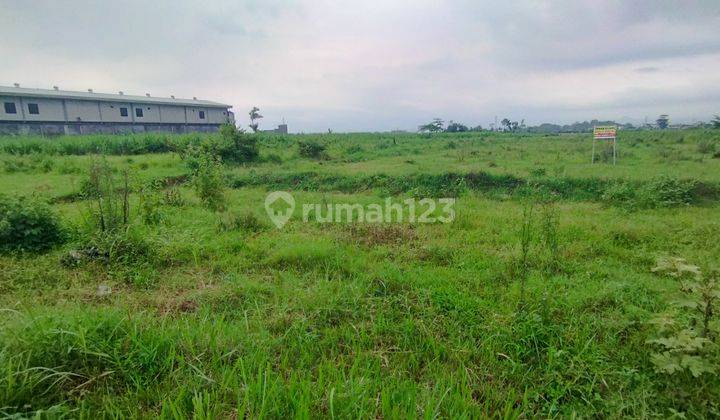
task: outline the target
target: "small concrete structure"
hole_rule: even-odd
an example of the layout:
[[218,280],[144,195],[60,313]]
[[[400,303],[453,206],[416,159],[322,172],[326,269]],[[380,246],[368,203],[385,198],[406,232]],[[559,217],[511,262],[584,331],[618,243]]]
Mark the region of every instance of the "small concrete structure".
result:
[[284,123],[279,125],[276,129],[265,130],[261,130],[261,132],[265,133],[284,134],[288,134],[288,128],[287,124]]
[[86,92],[63,91],[55,87],[51,89],[38,89],[22,88],[17,84],[13,87],[0,86],[0,134],[77,134],[161,131],[182,133],[196,131],[208,132],[217,130],[220,125],[226,122],[234,123],[234,115],[230,110],[232,106],[216,102],[196,99],[158,98],[149,95],[141,96],[126,95],[121,92],[114,94],[95,93],[91,88]]

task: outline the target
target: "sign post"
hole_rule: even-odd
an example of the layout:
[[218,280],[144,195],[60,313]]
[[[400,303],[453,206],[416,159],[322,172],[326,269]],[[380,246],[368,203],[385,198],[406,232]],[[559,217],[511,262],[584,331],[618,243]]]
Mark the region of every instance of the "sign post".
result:
[[595,152],[596,148],[595,146],[596,140],[613,140],[613,165],[615,165],[617,157],[616,149],[617,141],[616,143],[617,126],[596,126],[593,130],[592,162],[593,165],[595,161]]

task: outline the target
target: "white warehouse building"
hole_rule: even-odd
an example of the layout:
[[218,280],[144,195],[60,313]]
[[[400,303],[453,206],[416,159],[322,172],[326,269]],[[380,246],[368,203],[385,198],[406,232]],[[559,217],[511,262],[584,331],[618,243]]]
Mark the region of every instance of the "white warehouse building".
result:
[[125,95],[122,91],[117,94],[94,93],[90,88],[87,92],[65,91],[57,89],[42,89],[24,88],[17,85],[13,87],[0,86],[0,134],[76,134],[163,131],[183,133],[194,131],[214,131],[225,122],[234,122],[234,115],[230,110],[232,106],[207,100],[152,97],[148,94],[144,96]]

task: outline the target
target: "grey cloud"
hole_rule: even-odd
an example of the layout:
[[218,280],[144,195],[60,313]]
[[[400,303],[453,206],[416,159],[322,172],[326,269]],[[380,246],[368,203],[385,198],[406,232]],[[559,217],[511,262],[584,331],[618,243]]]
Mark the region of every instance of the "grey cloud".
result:
[[5,63],[0,69],[0,84],[20,83],[31,86],[85,89],[202,97],[233,103],[241,121],[250,106],[261,106],[267,124],[275,124],[284,116],[295,131],[414,129],[419,123],[436,116],[485,125],[497,115],[538,122],[645,114],[661,108],[689,117],[704,118],[718,111],[714,87],[720,85],[720,3],[716,1],[673,2],[604,0],[539,2],[526,0],[501,3],[473,0],[417,1],[369,0],[362,2],[340,2],[329,0],[225,0],[210,2],[121,0],[110,2],[84,0],[19,2],[0,0],[0,55]]
[[644,67],[639,67],[634,69],[635,72],[642,73],[654,73],[660,71],[660,67],[650,66],[646,66]]

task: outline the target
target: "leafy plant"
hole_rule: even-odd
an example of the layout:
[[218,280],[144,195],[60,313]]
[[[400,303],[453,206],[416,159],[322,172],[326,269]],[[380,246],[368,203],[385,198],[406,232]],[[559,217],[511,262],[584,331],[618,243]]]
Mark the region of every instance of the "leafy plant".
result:
[[64,232],[55,213],[47,203],[35,198],[21,197],[9,197],[0,195],[0,251],[41,251],[63,242],[65,238]]
[[160,195],[156,188],[152,186],[148,186],[141,191],[140,198],[140,211],[144,223],[150,225],[156,225],[161,223],[165,220],[166,216],[162,208],[164,201],[163,196]]
[[222,166],[217,158],[207,154],[202,154],[197,161],[197,168],[195,172],[192,176],[192,184],[198,197],[205,206],[216,211],[221,211],[225,208],[226,202],[225,191],[225,184]]
[[309,141],[298,141],[298,152],[300,156],[308,158],[317,159],[324,159],[328,157],[326,151],[326,147],[324,144],[320,143],[311,140]]
[[192,143],[183,148],[180,155],[189,169],[193,174],[198,168],[200,159],[205,155],[210,155],[223,163],[239,164],[257,161],[259,158],[259,152],[256,138],[245,133],[233,125],[228,123],[221,126],[219,130],[219,135],[208,137],[197,143]]
[[671,277],[679,282],[682,299],[673,303],[676,313],[664,314],[653,319],[651,323],[656,326],[660,337],[646,341],[660,350],[652,355],[651,359],[657,371],[672,374],[685,371],[689,371],[693,377],[698,377],[706,373],[715,373],[718,361],[713,351],[716,346],[714,342],[717,336],[716,313],[715,305],[720,297],[720,288],[717,281],[717,272],[705,277],[699,267],[688,263],[683,258],[660,258],[652,270],[654,273]]
[[105,160],[94,163],[91,167],[88,176],[83,182],[80,194],[89,200],[89,219],[94,227],[101,231],[115,231],[127,226],[130,220],[130,213],[129,196],[130,192],[129,179],[129,174],[127,170],[123,172],[120,181],[115,175],[113,169]]

